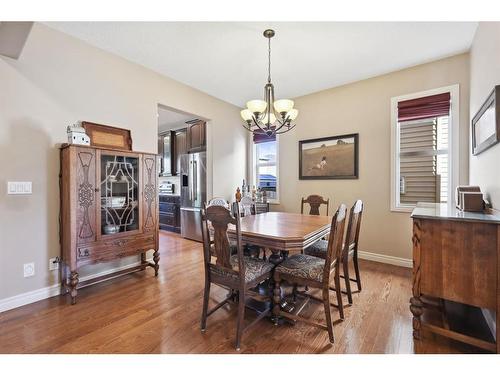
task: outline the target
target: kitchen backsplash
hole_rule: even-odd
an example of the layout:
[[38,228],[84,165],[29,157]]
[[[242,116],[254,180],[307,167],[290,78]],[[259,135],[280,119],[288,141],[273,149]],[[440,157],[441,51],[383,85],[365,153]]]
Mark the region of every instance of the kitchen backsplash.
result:
[[169,177],[159,177],[159,181],[160,185],[162,182],[169,182],[173,184],[174,186],[174,193],[175,195],[179,195],[180,193],[180,177],[178,176],[173,176]]

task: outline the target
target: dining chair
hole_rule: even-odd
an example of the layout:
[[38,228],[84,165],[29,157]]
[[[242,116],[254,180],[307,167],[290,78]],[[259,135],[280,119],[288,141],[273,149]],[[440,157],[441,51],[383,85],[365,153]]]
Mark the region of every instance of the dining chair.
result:
[[301,214],[304,214],[304,204],[309,204],[310,208],[309,213],[309,215],[320,215],[320,206],[322,205],[326,205],[326,216],[328,216],[329,210],[329,199],[325,200],[322,196],[318,195],[310,195],[306,198],[302,198],[301,203]]
[[[351,208],[348,223],[345,243],[343,247],[342,255],[341,259],[343,268],[343,275],[340,276],[344,278],[346,287],[346,293],[350,304],[353,304],[352,294],[361,292],[361,283],[358,259],[358,247],[360,228],[364,205],[361,200],[357,200]],[[328,241],[324,240],[320,240],[303,250],[305,254],[314,256],[325,259],[327,253]],[[349,277],[349,260],[352,256],[355,275],[355,279]],[[357,290],[353,292],[351,289],[351,282],[356,282],[357,286]]]
[[219,197],[215,197],[211,199],[210,199],[207,205],[208,206],[222,206],[228,208],[230,207],[228,202],[223,198]]
[[[330,343],[334,342],[333,328],[330,308],[331,304],[329,298],[330,282],[332,275],[335,284],[337,297],[337,307],[339,311],[340,318],[344,320],[344,315],[342,301],[342,297],[340,291],[340,280],[339,267],[342,248],[343,237],[346,213],[346,206],[341,204],[333,217],[327,249],[326,258],[324,259],[305,254],[295,254],[290,256],[276,267],[274,271],[274,277],[275,285],[273,295],[273,315],[285,317],[295,321],[298,320],[328,331]],[[280,286],[282,281],[286,281],[290,283],[304,285],[313,288],[317,288],[322,290],[322,299],[306,294],[303,295],[307,296],[306,302],[310,299],[314,299],[323,302],[326,320],[326,326],[325,326],[299,315],[301,309],[297,309],[298,313],[292,314],[281,309],[281,291]]]
[[[208,310],[211,283],[219,285],[237,293],[238,309],[236,336],[236,350],[240,350],[242,336],[250,327],[269,314],[270,307],[261,312],[253,322],[244,327],[245,303],[247,297],[258,297],[261,301],[263,297],[250,290],[262,282],[271,278],[273,264],[257,259],[244,256],[242,243],[239,210],[238,204],[234,202],[233,207],[234,216],[226,207],[214,205],[202,209],[202,230],[205,273],[205,284],[201,322],[201,330],[205,333],[207,317],[212,314],[227,303],[233,303],[235,297],[232,293],[210,310]],[[232,255],[227,231],[230,224],[235,225],[236,235],[236,243],[237,249],[236,254]],[[214,236],[213,246],[211,246],[209,227],[209,223],[213,230]],[[214,262],[210,252],[212,247],[215,253]]]

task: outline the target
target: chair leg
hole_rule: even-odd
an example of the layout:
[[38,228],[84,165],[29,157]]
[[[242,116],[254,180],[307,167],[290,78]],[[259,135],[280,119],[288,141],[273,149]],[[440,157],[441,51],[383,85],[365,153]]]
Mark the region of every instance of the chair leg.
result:
[[201,321],[201,330],[203,333],[206,329],[206,324],[208,308],[210,289],[210,285],[211,283],[207,280],[206,279],[203,301],[203,305]]
[[337,301],[340,318],[342,320],[344,320],[344,314],[342,298],[341,292],[340,281],[340,276],[338,270],[336,271],[335,280],[335,290],[337,298]]
[[328,330],[329,339],[330,343],[334,344],[334,339],[332,322],[331,315],[330,305],[329,294],[329,288],[325,289],[323,289],[323,300],[325,313],[327,330]]
[[361,283],[359,267],[358,262],[358,258],[357,251],[355,251],[353,257],[353,263],[355,271],[356,279],[356,280],[358,291],[361,291]]
[[241,343],[241,339],[243,334],[244,326],[245,304],[245,295],[244,290],[240,290],[239,293],[238,310],[237,325],[236,346],[236,350],[239,351],[240,349]]
[[343,263],[343,268],[344,280],[345,282],[347,295],[349,304],[352,304],[353,302],[351,288],[350,284],[349,271],[348,258],[346,257],[342,263]]

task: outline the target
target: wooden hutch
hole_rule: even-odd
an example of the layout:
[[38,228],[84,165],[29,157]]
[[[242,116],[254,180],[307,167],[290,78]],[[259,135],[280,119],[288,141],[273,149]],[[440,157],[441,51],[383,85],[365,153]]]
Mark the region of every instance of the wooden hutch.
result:
[[[158,234],[158,186],[157,155],[153,154],[114,150],[100,147],[64,144],[60,151],[61,164],[60,179],[61,208],[60,221],[60,232],[62,251],[62,288],[71,294],[72,305],[76,302],[77,288],[124,274],[145,269],[149,266],[154,268],[156,277],[159,269]],[[79,268],[86,265],[116,260],[133,255],[140,255],[141,261],[130,267],[108,275],[79,283]],[[153,262],[147,262],[146,257],[147,250],[153,250]]]

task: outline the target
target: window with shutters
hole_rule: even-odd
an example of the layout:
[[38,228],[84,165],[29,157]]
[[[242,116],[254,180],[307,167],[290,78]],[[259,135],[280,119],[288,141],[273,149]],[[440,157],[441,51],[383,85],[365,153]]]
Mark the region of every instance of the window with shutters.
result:
[[392,179],[391,200],[391,209],[397,211],[410,211],[418,202],[435,203],[450,203],[452,195],[452,190],[456,184],[456,178],[452,179],[452,161],[453,141],[451,125],[458,122],[458,118],[452,119],[453,115],[458,116],[458,108],[451,108],[458,105],[458,88],[452,90],[442,90],[432,95],[424,95],[430,92],[403,96],[392,100],[393,114],[392,153],[392,162],[391,175]]

